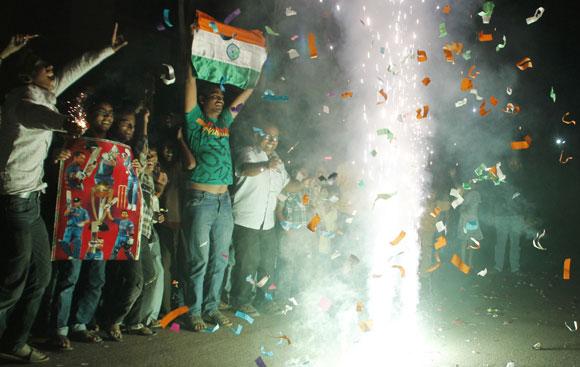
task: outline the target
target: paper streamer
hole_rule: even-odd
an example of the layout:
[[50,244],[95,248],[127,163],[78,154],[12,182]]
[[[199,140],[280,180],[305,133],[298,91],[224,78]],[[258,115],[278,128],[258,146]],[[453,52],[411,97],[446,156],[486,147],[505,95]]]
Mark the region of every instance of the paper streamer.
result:
[[406,236],[406,232],[402,230],[401,230],[399,234],[395,239],[390,242],[390,244],[394,246],[399,244],[404,237]]
[[568,161],[572,160],[573,158],[572,156],[568,156],[564,158],[564,151],[561,151],[561,152],[560,156],[559,161],[561,164],[565,164],[569,162]]
[[227,16],[223,22],[224,23],[226,24],[230,24],[233,20],[241,14],[241,12],[240,8],[238,8],[235,10]]
[[562,118],[562,122],[567,125],[576,125],[576,121],[574,120],[569,120],[568,118],[570,114],[570,112],[566,112],[563,116]]
[[237,310],[234,316],[244,320],[248,322],[249,324],[253,324],[254,320],[251,316],[239,310]]
[[529,25],[538,21],[542,16],[545,10],[543,7],[539,7],[535,12],[535,13],[533,16],[526,18],[526,24]]
[[173,320],[189,311],[189,308],[186,306],[181,306],[171,311],[162,318],[159,322],[162,328],[166,328]]
[[308,35],[308,45],[311,59],[315,59],[318,58],[318,52],[316,46],[316,41],[314,33],[310,32]]
[[176,80],[175,76],[174,69],[171,65],[167,64],[161,64],[167,69],[161,74],[160,78],[165,85],[169,85],[174,84]]
[[564,260],[563,267],[563,279],[566,280],[570,280],[570,272],[571,262],[571,258],[567,258]]
[[462,261],[460,257],[456,254],[455,253],[452,257],[450,262],[455,266],[462,272],[467,275],[470,271],[470,267]]

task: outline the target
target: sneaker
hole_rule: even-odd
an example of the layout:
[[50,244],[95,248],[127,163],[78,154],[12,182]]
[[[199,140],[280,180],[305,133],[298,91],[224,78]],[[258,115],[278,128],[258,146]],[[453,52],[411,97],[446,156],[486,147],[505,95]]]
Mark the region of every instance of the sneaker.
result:
[[215,310],[206,314],[204,318],[206,322],[207,321],[214,324],[218,324],[222,327],[228,327],[233,326],[233,324],[231,320],[227,317],[220,311],[219,310]]
[[254,318],[258,317],[261,315],[260,314],[253,305],[249,304],[247,304],[239,307],[236,309]]

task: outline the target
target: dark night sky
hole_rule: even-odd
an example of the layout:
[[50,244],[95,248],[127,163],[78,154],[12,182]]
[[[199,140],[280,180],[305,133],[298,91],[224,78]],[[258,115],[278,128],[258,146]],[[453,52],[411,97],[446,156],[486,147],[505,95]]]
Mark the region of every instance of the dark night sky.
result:
[[[555,250],[547,257],[558,267],[561,255],[580,254],[577,238],[579,233],[576,221],[579,216],[578,168],[580,157],[563,167],[558,162],[559,148],[554,145],[555,136],[566,138],[569,153],[576,157],[580,143],[576,127],[564,126],[560,121],[562,114],[569,110],[580,122],[580,108],[577,82],[580,69],[576,55],[578,46],[576,13],[571,7],[572,1],[519,1],[497,0],[492,23],[498,34],[507,34],[509,47],[502,51],[501,63],[511,63],[527,56],[533,60],[534,68],[518,79],[520,93],[518,97],[523,110],[520,116],[534,140],[533,148],[522,154],[526,164],[525,185],[536,195],[539,214],[550,230],[549,246]],[[176,64],[179,53],[179,39],[176,27],[162,32],[156,31],[156,26],[162,19],[162,8],[169,7],[174,25],[177,0],[67,0],[35,1],[2,1],[0,13],[0,42],[5,43],[10,35],[16,32],[40,33],[42,37],[34,42],[34,47],[58,66],[68,59],[88,49],[95,49],[107,43],[115,20],[120,22],[121,29],[131,44],[118,55],[105,63],[102,68],[90,74],[86,81],[123,85],[126,95],[139,97],[143,77],[147,72],[156,73],[161,62]],[[274,108],[255,103],[241,117],[246,120],[268,116],[284,121],[287,139],[282,148],[306,135],[318,136],[317,146],[331,150],[334,142],[324,134],[329,122],[317,124],[304,123],[320,119],[316,112],[324,102],[324,92],[347,84],[340,67],[333,57],[323,52],[318,66],[305,66],[300,70],[288,65],[285,53],[289,47],[283,39],[269,40],[270,60],[258,93],[274,85],[281,75],[296,75],[296,83],[300,82],[299,74],[319,77],[320,98],[295,95],[288,104]],[[314,0],[277,1],[273,0],[236,1],[232,0],[191,1],[190,6],[204,10],[218,19],[222,19],[239,6],[243,13],[235,23],[241,27],[261,28],[265,25],[275,25],[284,30],[284,19],[274,13],[276,6],[310,6]],[[296,27],[315,27],[320,39],[333,39],[340,46],[340,31],[327,11],[335,1],[326,0],[324,5],[312,5],[310,17]],[[159,109],[178,108],[180,97],[179,83],[163,89],[158,96]],[[532,26],[526,26],[524,20],[539,6],[546,7],[546,12],[540,21]],[[498,62],[494,48],[490,48],[488,57],[480,57],[482,67],[493,70]],[[552,103],[548,98],[549,86],[555,86],[558,102]],[[530,253],[530,267],[537,261],[546,262],[545,257]],[[2,75],[2,91],[10,76],[4,69]],[[473,17],[473,28],[481,28],[481,18]],[[450,0],[457,8],[467,0]],[[348,134],[348,129],[341,125],[339,133]],[[453,111],[440,110],[441,117]],[[440,144],[446,144],[445,137],[441,135]],[[336,147],[331,154],[338,154]]]

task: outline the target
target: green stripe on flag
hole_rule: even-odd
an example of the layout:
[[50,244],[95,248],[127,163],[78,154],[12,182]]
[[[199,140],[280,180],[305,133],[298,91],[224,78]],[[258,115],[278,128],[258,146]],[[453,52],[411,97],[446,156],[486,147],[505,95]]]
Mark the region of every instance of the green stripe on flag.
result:
[[257,83],[261,72],[252,69],[238,66],[220,61],[214,60],[199,56],[193,55],[191,58],[193,67],[196,71],[199,79],[205,80],[214,83],[219,84],[223,76],[226,84],[233,85],[242,89],[253,88]]

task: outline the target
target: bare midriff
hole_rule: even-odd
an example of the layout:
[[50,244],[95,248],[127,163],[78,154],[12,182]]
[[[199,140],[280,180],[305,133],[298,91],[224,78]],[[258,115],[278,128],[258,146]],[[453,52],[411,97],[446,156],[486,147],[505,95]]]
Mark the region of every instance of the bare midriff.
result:
[[190,183],[188,188],[192,189],[206,192],[214,194],[221,194],[226,192],[227,190],[227,185],[216,185],[197,183]]

